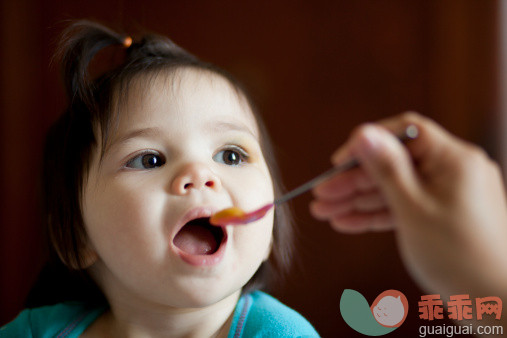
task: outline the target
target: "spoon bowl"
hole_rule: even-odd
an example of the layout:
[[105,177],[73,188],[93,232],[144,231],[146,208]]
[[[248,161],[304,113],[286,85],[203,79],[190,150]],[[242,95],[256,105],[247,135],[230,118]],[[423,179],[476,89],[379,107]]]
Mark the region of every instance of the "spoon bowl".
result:
[[210,223],[217,226],[234,225],[241,225],[253,222],[260,219],[266,215],[266,214],[274,205],[272,202],[262,207],[251,212],[246,212],[241,209],[237,207],[232,207],[224,209],[212,215],[210,219]]

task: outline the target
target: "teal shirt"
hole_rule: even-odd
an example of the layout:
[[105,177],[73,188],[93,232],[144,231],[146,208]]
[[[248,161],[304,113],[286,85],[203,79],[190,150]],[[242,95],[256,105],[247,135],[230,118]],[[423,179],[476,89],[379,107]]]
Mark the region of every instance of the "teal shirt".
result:
[[[318,334],[309,322],[298,313],[267,294],[260,291],[256,291],[242,296],[239,300],[234,311],[232,324],[228,337],[318,337]],[[67,337],[77,337],[107,309],[107,307],[99,307],[89,308],[78,302],[67,302],[49,306],[24,310],[11,322],[0,329],[0,337],[13,337],[18,338],[37,337],[56,337],[60,338]]]

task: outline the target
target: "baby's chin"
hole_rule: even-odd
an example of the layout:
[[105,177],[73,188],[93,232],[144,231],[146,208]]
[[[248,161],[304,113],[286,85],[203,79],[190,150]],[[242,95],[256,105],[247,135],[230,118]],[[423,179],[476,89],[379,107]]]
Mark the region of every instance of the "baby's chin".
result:
[[228,292],[217,290],[213,292],[197,290],[198,289],[188,292],[183,292],[179,294],[175,297],[171,297],[170,306],[175,308],[184,309],[194,309],[210,307],[214,305],[228,300],[233,301],[235,304],[239,298],[242,289],[235,290],[231,292]]

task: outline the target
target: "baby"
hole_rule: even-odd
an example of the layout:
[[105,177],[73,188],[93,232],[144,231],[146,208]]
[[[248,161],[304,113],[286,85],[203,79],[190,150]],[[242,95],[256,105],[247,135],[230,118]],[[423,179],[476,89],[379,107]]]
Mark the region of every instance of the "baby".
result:
[[[95,23],[80,21],[66,30],[60,47],[69,106],[49,132],[45,153],[46,220],[52,245],[56,254],[68,268],[85,272],[98,287],[93,297],[26,310],[0,331],[15,336],[80,336],[84,337],[171,336],[221,337],[260,336],[317,336],[316,331],[303,317],[258,289],[289,264],[291,247],[291,225],[287,209],[281,206],[262,219],[246,226],[230,227],[214,227],[209,224],[209,217],[217,211],[233,205],[249,211],[271,201],[281,194],[275,163],[265,129],[243,88],[227,73],[198,59],[165,38],[153,35],[134,41]],[[88,69],[96,53],[108,49],[124,55],[118,66],[92,79]]]

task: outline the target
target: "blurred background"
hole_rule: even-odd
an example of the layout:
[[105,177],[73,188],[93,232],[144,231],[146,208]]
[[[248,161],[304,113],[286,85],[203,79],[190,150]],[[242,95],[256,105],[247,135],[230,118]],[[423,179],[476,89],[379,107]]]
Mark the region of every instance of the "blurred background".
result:
[[[285,184],[290,189],[330,167],[329,156],[344,141],[355,126],[409,110],[416,110],[434,119],[459,136],[483,146],[493,158],[502,161],[502,98],[499,94],[502,87],[501,1],[439,0],[231,1],[140,1],[118,0],[57,1],[1,0],[0,89],[0,193],[0,325],[10,321],[23,307],[24,300],[45,260],[39,216],[39,172],[45,131],[63,110],[65,103],[57,66],[51,60],[59,33],[69,19],[95,19],[128,33],[148,30],[166,35],[197,56],[225,68],[247,85],[256,100],[274,140]],[[359,291],[371,302],[385,289],[398,289],[406,295],[411,306],[406,323],[389,337],[415,336],[419,325],[428,324],[418,319],[417,302],[423,294],[407,273],[398,254],[394,233],[369,234],[350,236],[335,233],[326,224],[313,220],[307,210],[311,196],[306,194],[293,202],[298,228],[297,264],[286,282],[274,292],[275,296],[304,315],[324,337],[355,335],[339,315],[340,294],[347,288]]]

